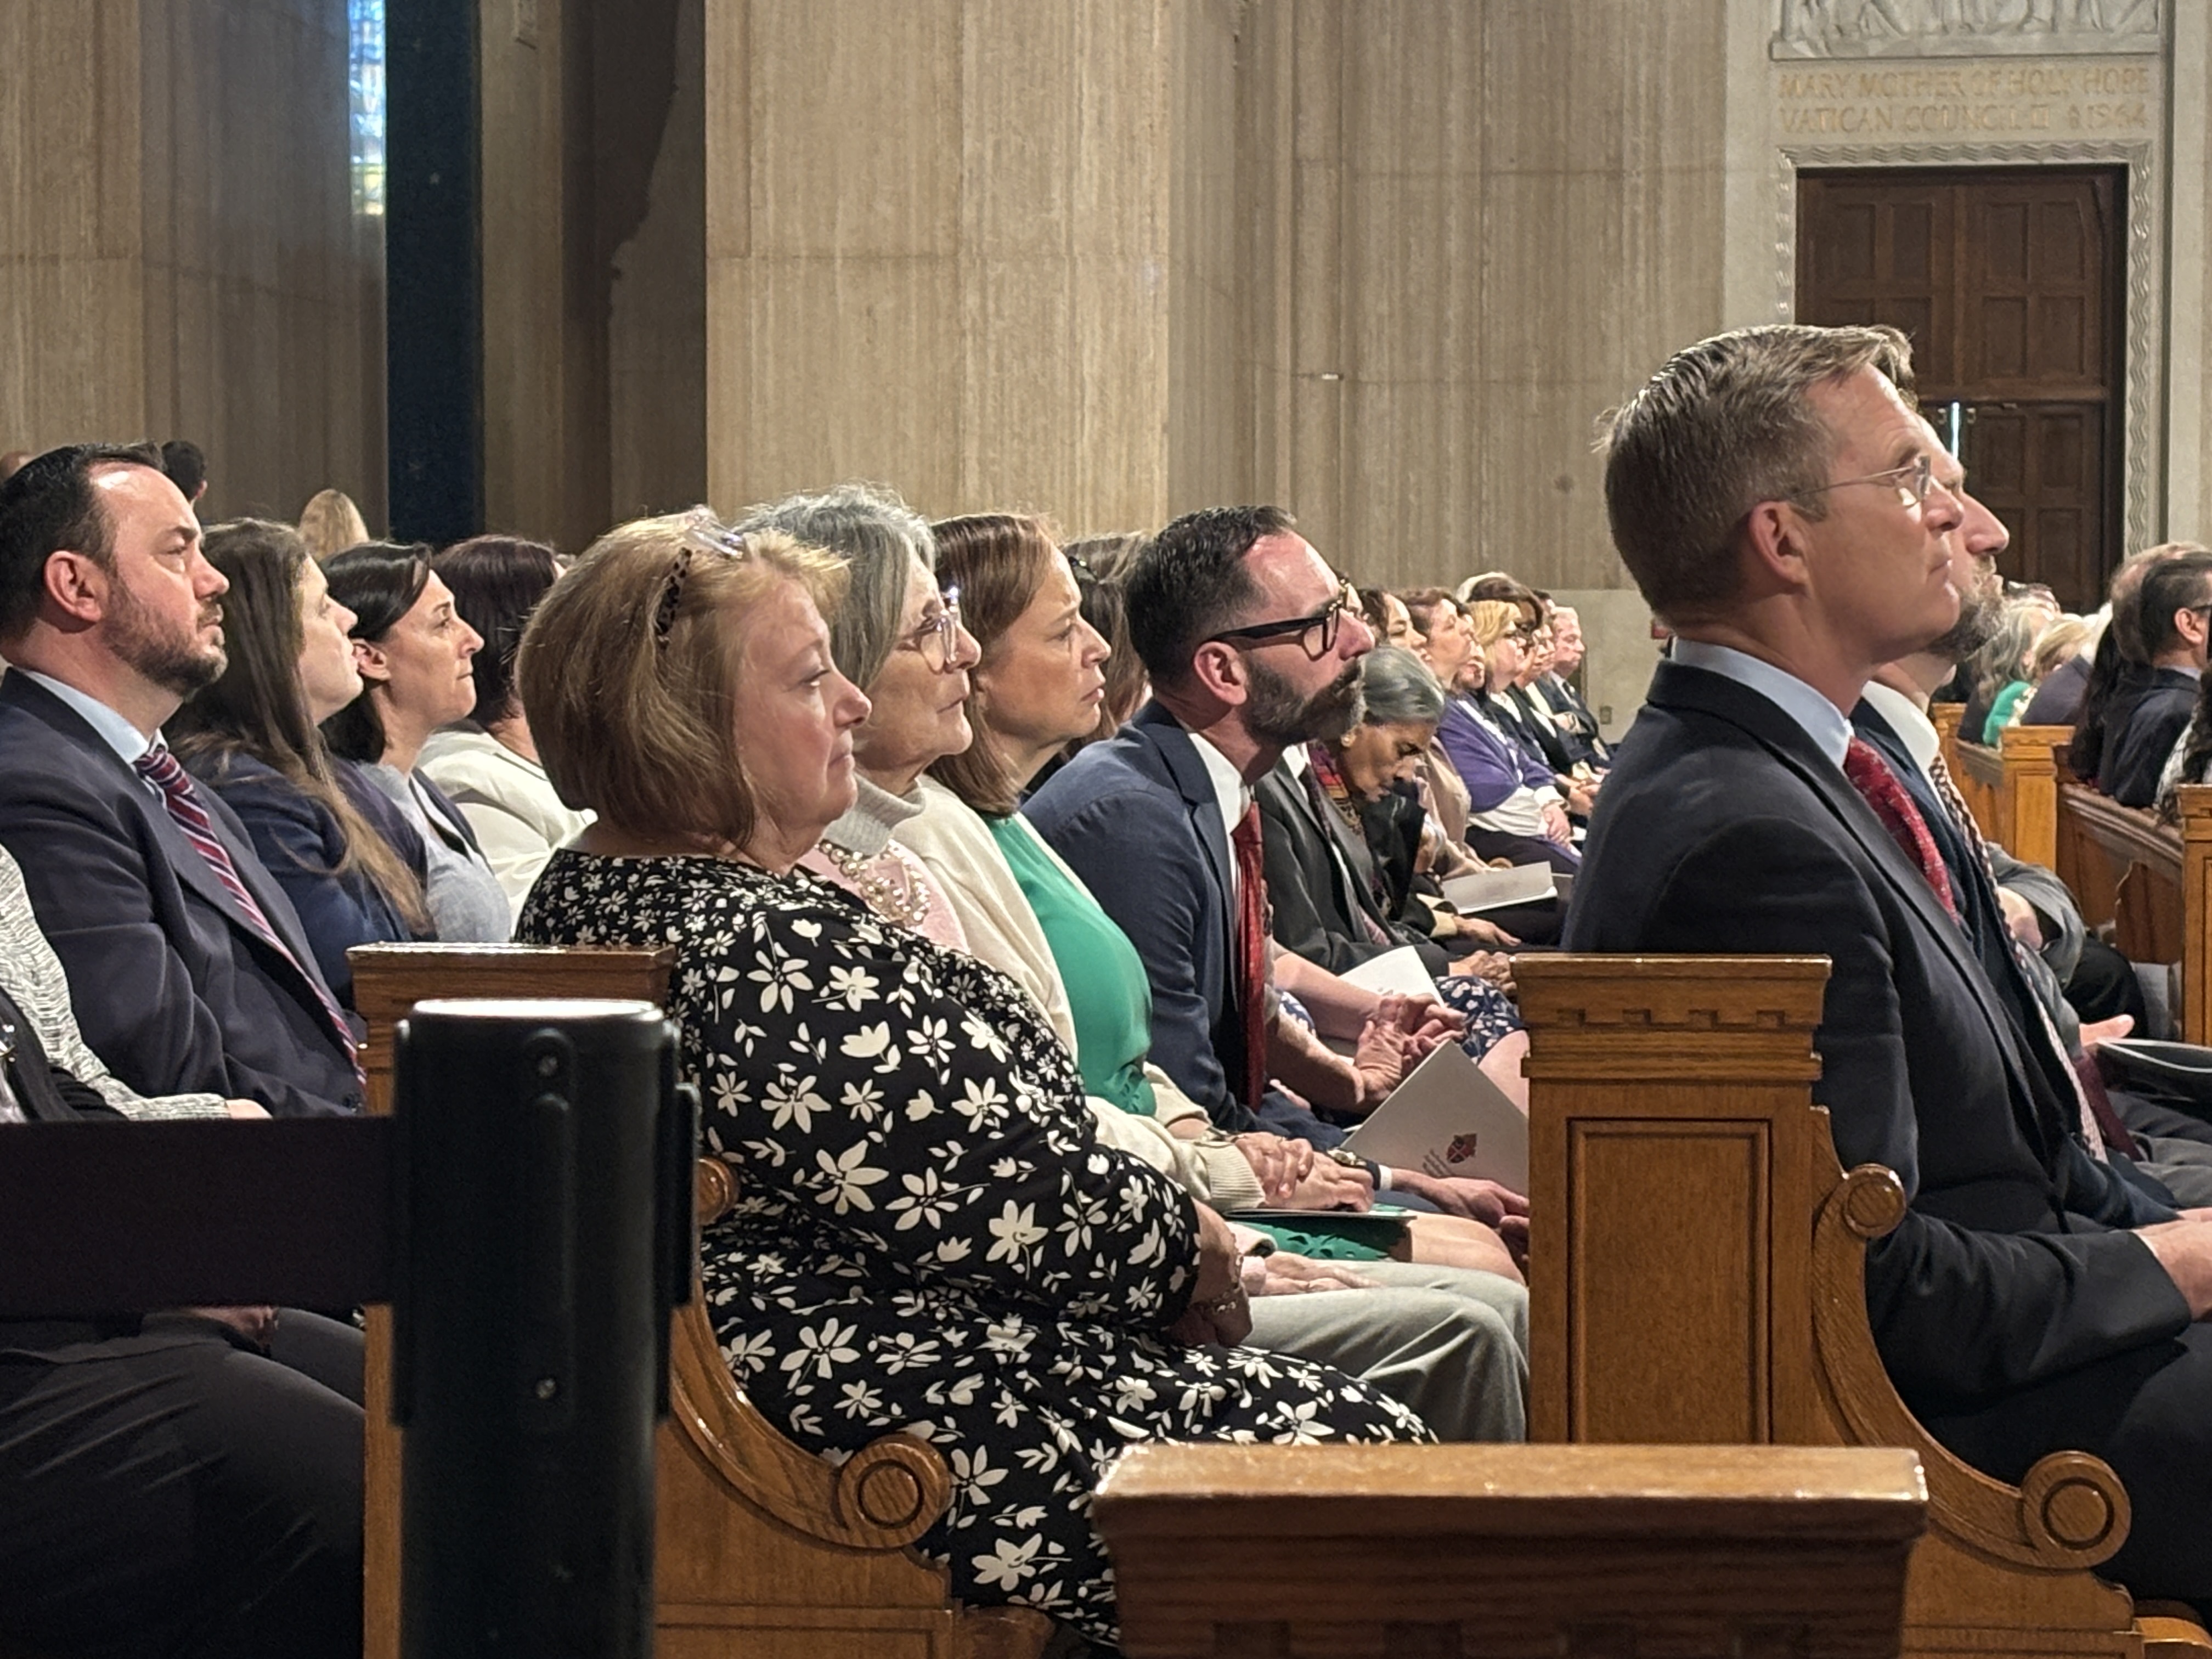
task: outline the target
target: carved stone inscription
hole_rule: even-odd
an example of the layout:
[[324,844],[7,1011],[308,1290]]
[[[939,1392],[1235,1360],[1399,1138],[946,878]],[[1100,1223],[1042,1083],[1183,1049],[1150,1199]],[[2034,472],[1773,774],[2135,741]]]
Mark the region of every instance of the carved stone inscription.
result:
[[2150,135],[2160,107],[2154,68],[2148,64],[1995,63],[1954,66],[1875,66],[1784,69],[1775,70],[1777,124],[1785,139],[1824,136],[1913,141],[1930,138],[2133,137]]
[[1780,0],[1779,27],[1770,48],[1775,58],[2156,53],[2163,45],[2164,0]]

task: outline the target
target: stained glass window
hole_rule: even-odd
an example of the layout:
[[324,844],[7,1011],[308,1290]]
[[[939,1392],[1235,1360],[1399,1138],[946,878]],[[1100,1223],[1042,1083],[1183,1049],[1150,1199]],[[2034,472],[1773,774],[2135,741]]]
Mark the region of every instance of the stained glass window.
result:
[[380,218],[385,210],[385,141],[386,137],[385,25],[386,0],[347,0],[348,13],[352,201],[356,214]]

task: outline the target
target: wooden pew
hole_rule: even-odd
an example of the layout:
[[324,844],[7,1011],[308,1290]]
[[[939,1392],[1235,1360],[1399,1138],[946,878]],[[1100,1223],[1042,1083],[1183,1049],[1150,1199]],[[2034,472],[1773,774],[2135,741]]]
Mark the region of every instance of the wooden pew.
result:
[[1954,738],[1945,751],[1960,793],[1984,836],[2025,861],[2055,869],[2057,858],[2057,757],[2071,738],[2071,728],[2051,726],[2015,726],[2004,729],[1996,748]]
[[1947,763],[1955,776],[1960,769],[1955,750],[1959,730],[1964,713],[1964,704],[1938,702],[1929,705],[1929,717],[1936,728],[1939,744]]
[[2015,726],[2002,730],[1999,751],[2002,775],[1998,814],[2005,832],[1995,839],[2016,858],[2049,869],[2057,869],[2059,758],[2073,737],[2071,727]]
[[1904,1652],[1924,1659],[2006,1653],[2065,1656],[2212,1653],[2212,1639],[2193,1626],[2139,1622],[2130,1596],[2093,1571],[2124,1542],[2130,1519],[2126,1492],[2101,1461],[2075,1452],[2046,1456],[2014,1488],[1970,1468],[1929,1436],[1895,1394],[1875,1349],[1863,1296],[1863,1247],[1901,1219],[1905,1195],[1887,1169],[1838,1167],[1825,1113],[1809,1097],[1820,1066],[1812,1045],[1829,968],[1821,958],[1522,957],[1516,971],[1530,1041],[1532,1255],[1530,1438],[1577,1443],[1893,1446],[1914,1450],[1926,1472],[1930,1515],[1907,1578]]
[[1668,1655],[1692,1659],[1758,1655],[1860,1659],[1899,1654],[1908,1556],[1925,1522],[1925,1494],[1916,1459],[1901,1450],[1736,1446],[1142,1446],[1123,1455],[1099,1488],[1093,1511],[1115,1559],[1125,1652],[1133,1659],[1213,1659],[1214,1655]]
[[2212,785],[2184,785],[2178,790],[2178,813],[2183,848],[2182,902],[2184,942],[2179,1019],[2185,1041],[2212,1044]]
[[[908,1548],[944,1511],[951,1498],[950,1475],[938,1453],[912,1436],[886,1435],[836,1468],[791,1443],[739,1392],[724,1361],[701,1298],[678,1313],[672,1360],[672,1416],[658,1433],[657,1653],[674,1659],[1035,1659],[1052,1632],[1043,1615],[1024,1608],[964,1609],[949,1600],[946,1574]],[[416,1001],[434,996],[606,997],[664,1002],[673,951],[515,946],[388,945],[352,950],[357,1006],[369,1026],[364,1054],[372,1111],[391,1110],[393,1029]],[[371,1309],[367,1368],[366,1659],[398,1659],[399,1439],[389,1419],[389,1310]],[[700,1163],[701,1224],[720,1215],[735,1196],[731,1170],[719,1158]]]
[[2002,757],[1996,749],[1954,738],[1947,755],[1957,787],[1984,839],[2009,847],[2009,828],[2005,811]]
[[2148,810],[2126,807],[2079,783],[2061,789],[2061,821],[2075,845],[2072,860],[2082,885],[2072,889],[2092,928],[2112,923],[2112,944],[2132,961],[2142,964],[2177,963],[2185,957],[2183,835]]

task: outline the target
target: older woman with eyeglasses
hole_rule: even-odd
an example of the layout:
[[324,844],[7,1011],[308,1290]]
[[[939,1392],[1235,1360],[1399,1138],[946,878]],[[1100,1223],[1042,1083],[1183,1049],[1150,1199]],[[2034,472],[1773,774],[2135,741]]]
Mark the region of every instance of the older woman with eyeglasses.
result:
[[554,853],[526,905],[518,933],[538,943],[669,944],[678,952],[669,1000],[684,1073],[701,1084],[706,1147],[738,1168],[738,1204],[700,1240],[704,1297],[732,1372],[756,1406],[803,1447],[836,1462],[889,1431],[922,1434],[956,1472],[951,1509],[918,1542],[964,1603],[1036,1606],[1099,1644],[1116,1637],[1109,1567],[1086,1505],[1106,1465],[1135,1441],[1420,1438],[1419,1421],[1394,1402],[1325,1367],[1232,1346],[1250,1328],[1240,1264],[1225,1224],[1149,1166],[1100,1143],[1074,1063],[1035,1006],[1004,975],[882,917],[854,893],[795,867],[854,802],[854,747],[871,705],[836,665],[828,625],[846,581],[843,560],[771,530],[738,538],[702,514],[641,521],[611,531],[551,590],[528,626],[517,669],[540,759],[565,802],[599,815],[575,842]]
[[926,522],[889,492],[849,483],[754,508],[738,526],[741,535],[771,530],[845,556],[848,592],[830,623],[831,653],[841,672],[868,694],[872,711],[853,738],[857,793],[853,807],[832,823],[799,866],[847,888],[884,916],[955,949],[967,948],[960,922],[918,860],[892,837],[897,828],[921,811],[915,782],[930,763],[968,748],[972,736],[964,710],[977,649],[960,623],[957,591],[941,591],[933,574],[934,546]]

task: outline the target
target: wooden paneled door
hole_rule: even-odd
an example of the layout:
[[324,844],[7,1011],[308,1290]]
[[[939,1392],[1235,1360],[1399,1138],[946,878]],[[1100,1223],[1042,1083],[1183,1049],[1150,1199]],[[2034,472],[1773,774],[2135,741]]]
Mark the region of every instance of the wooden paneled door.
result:
[[2013,536],[2001,568],[2013,580],[2047,583],[2070,610],[2098,605],[2106,575],[2121,555],[2123,187],[2118,168],[2037,167],[1931,171],[1893,169],[1800,173],[1796,290],[1798,319],[1822,325],[1888,322],[1911,336],[1918,392],[1930,419],[1957,447],[1976,495],[1999,514]]

